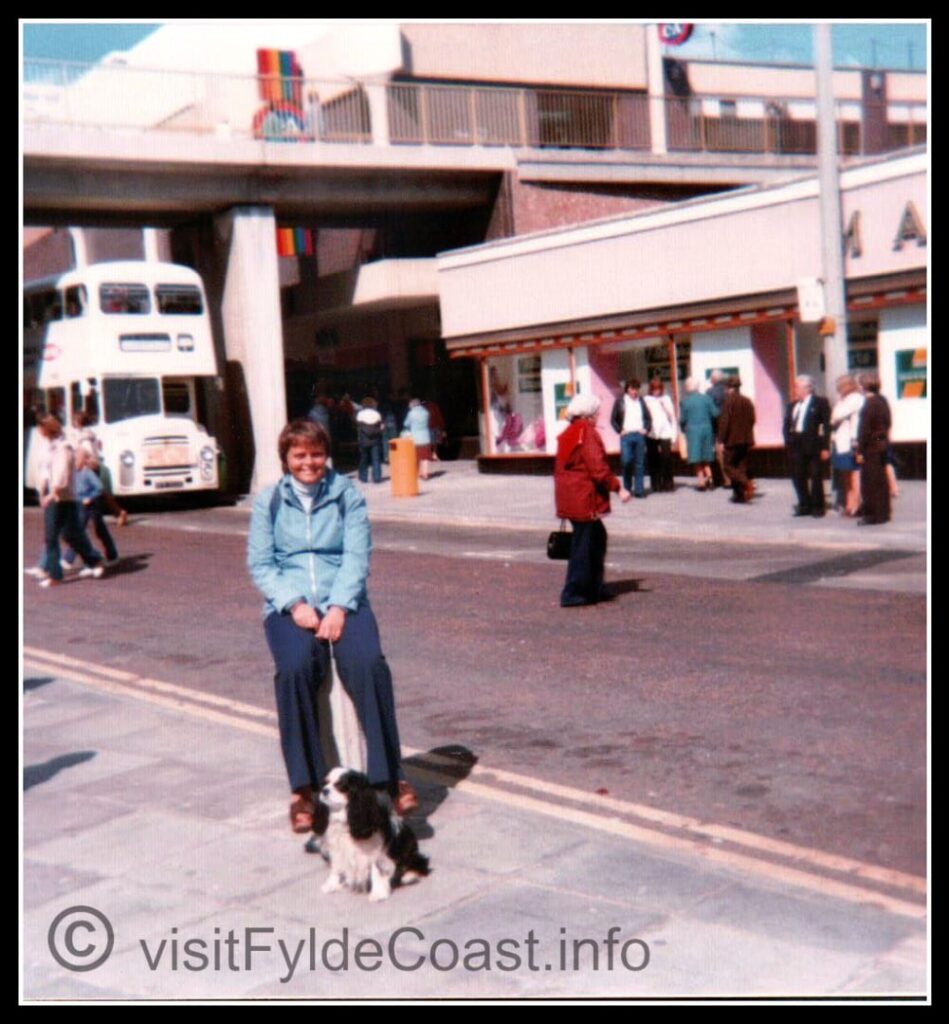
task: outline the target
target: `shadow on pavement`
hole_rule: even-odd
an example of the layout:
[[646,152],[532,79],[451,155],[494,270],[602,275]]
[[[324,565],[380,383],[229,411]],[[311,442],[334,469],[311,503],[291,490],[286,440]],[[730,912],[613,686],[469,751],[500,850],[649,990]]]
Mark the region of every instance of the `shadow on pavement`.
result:
[[448,777],[445,784],[426,781],[417,787],[420,805],[418,810],[407,816],[408,820],[419,839],[430,839],[435,833],[427,821],[447,798],[450,788],[467,777],[479,760],[476,754],[464,746],[453,744],[431,749],[427,752],[406,758],[402,763],[410,773],[413,767],[429,772],[435,771],[442,777]]
[[626,580],[612,581],[607,584],[607,588],[610,594],[614,598],[629,593],[651,593],[650,588],[642,586],[644,579],[640,578],[631,578]]
[[24,679],[24,683],[23,688],[25,693],[39,688],[55,681],[52,677],[32,677]]
[[23,776],[23,787],[25,791],[36,785],[46,782],[56,776],[59,772],[90,760],[96,756],[95,751],[84,751],[56,757],[42,764],[25,766]]

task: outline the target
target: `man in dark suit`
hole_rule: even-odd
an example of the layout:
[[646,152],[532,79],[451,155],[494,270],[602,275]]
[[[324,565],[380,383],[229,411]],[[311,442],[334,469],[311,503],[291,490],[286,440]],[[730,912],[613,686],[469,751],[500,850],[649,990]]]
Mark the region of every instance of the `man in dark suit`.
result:
[[736,374],[727,379],[727,394],[718,420],[717,440],[723,452],[723,468],[733,491],[733,501],[740,504],[749,502],[756,487],[747,474],[748,455],[754,444],[755,409],[751,400],[740,393],[741,381]]
[[784,423],[784,438],[789,458],[791,475],[798,502],[794,512],[795,516],[824,516],[826,509],[823,481],[823,468],[829,457],[830,431],[830,404],[826,398],[814,394],[813,378],[803,375],[796,378],[794,384],[794,400],[788,403]]

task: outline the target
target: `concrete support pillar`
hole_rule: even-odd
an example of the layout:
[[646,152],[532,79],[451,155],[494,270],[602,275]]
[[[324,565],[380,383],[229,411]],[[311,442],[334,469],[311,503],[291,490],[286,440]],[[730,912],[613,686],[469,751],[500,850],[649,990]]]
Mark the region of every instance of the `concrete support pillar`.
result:
[[72,247],[72,266],[77,269],[85,268],[89,263],[85,232],[83,228],[69,228],[68,233]]
[[657,25],[649,24],[645,26],[648,98],[650,125],[651,151],[656,154],[665,154],[667,150],[665,95],[665,84],[662,57],[662,47]]
[[280,478],[282,469],[277,452],[278,435],[286,422],[285,374],[275,217],[270,207],[238,207],[215,219],[215,239],[223,248],[221,302],[221,314],[227,363],[236,368],[245,388],[254,450],[249,492],[255,493]]
[[155,228],[147,227],[143,229],[143,243],[145,260],[149,262],[160,262],[162,258],[160,251],[158,231]]
[[373,145],[388,146],[390,142],[388,112],[387,85],[383,83],[366,84],[365,89],[369,108],[372,139]]

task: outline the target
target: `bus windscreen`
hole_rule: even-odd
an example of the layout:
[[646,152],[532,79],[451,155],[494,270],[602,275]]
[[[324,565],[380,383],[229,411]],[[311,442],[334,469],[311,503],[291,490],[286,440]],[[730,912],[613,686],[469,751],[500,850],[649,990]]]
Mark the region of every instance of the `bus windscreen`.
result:
[[162,410],[160,386],[157,378],[113,378],[103,379],[103,391],[105,418],[106,424],[143,416],[160,414]]

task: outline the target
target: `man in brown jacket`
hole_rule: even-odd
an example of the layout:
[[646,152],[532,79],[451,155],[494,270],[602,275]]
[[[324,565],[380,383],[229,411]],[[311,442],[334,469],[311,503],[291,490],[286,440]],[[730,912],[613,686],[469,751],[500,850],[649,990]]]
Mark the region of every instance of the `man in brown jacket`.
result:
[[727,379],[727,393],[718,422],[717,440],[723,451],[723,469],[730,480],[734,495],[733,502],[744,503],[750,501],[756,487],[747,477],[747,463],[750,450],[754,444],[755,409],[752,401],[740,393],[741,381],[737,375]]

